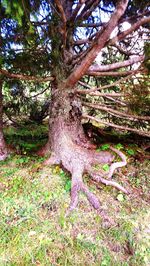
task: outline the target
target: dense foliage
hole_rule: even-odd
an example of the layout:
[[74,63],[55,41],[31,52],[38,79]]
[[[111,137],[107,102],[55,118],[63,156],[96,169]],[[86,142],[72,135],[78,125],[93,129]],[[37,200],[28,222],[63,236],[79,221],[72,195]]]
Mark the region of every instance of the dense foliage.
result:
[[[49,91],[44,89],[49,88],[49,83],[45,84],[35,80],[39,77],[44,77],[52,75],[62,80],[73,72],[92,48],[100,31],[102,31],[117,5],[117,1],[14,1],[2,0],[0,5],[1,27],[0,41],[1,45],[0,52],[0,59],[1,69],[10,71],[8,72],[1,72],[1,76],[4,80],[3,86],[4,102],[4,111],[8,118],[14,121],[26,120],[41,121],[48,115]],[[105,95],[83,95],[84,101],[94,104],[88,111],[107,122],[111,122],[115,125],[125,124],[123,126],[140,129],[148,131],[149,109],[150,100],[149,97],[149,59],[149,13],[150,15],[149,1],[130,1],[127,8],[116,29],[116,31],[95,62],[93,74],[90,70],[87,74],[92,77],[82,77],[82,81],[87,82],[91,87],[96,86],[98,91]],[[120,38],[123,31],[130,29],[141,20],[141,24],[138,27],[126,36]],[[135,63],[130,61],[127,65],[121,64],[137,56],[142,55]],[[104,65],[108,65],[108,68],[100,70],[97,64]],[[17,77],[18,74],[28,75],[24,82],[25,77]],[[114,39],[116,34],[120,39],[117,43]],[[142,64],[137,62],[143,61],[143,54],[145,54],[145,60]],[[98,103],[99,107],[97,111],[93,109]],[[122,97],[119,94],[113,97],[112,93],[121,93]],[[143,120],[138,116],[148,116]],[[86,87],[85,84],[80,85],[81,89]],[[31,75],[34,82],[29,81]],[[122,76],[128,77],[121,80]],[[11,76],[12,73],[17,75]],[[120,62],[120,66],[116,65]],[[111,66],[116,63],[113,68]]]

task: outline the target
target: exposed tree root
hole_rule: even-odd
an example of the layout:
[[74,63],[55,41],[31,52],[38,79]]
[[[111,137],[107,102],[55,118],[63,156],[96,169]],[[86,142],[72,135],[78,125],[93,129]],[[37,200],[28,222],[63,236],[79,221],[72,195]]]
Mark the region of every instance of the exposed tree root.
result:
[[78,181],[77,183],[72,186],[71,191],[71,201],[70,205],[69,210],[73,210],[77,206],[78,202],[78,193],[81,191],[85,194],[88,200],[95,209],[99,209],[100,208],[100,204],[99,201],[95,195],[91,192],[89,190],[85,184],[81,181]]
[[127,163],[126,156],[120,151],[112,147],[109,148],[120,156],[119,157],[123,160],[120,162],[116,162],[112,164],[111,164],[108,176],[109,179],[111,179],[115,170],[115,169],[125,166]]
[[0,161],[4,161],[8,156],[8,148],[7,150],[6,146],[1,147],[0,145]]
[[7,158],[8,154],[0,154],[0,161],[3,161]]
[[[130,193],[122,186],[114,181],[105,179],[101,173],[93,169],[93,165],[98,164],[103,164],[105,163],[111,164],[109,173],[108,174],[108,178],[111,178],[114,172],[118,167],[122,167],[127,164],[125,155],[120,151],[117,150],[111,146],[111,150],[116,153],[120,156],[122,160],[121,162],[111,163],[114,159],[114,155],[109,152],[98,152],[94,150],[89,150],[77,145],[70,142],[68,146],[62,144],[61,150],[59,147],[59,152],[55,153],[52,153],[51,157],[47,160],[46,160],[44,164],[49,165],[57,164],[61,164],[65,169],[71,173],[72,177],[71,196],[71,200],[69,208],[68,213],[77,207],[78,201],[78,196],[80,191],[84,193],[92,206],[97,210],[104,220],[110,220],[108,216],[102,208],[100,203],[96,196],[92,193],[84,183],[82,177],[84,173],[88,173],[94,181],[100,182],[106,185],[112,186],[126,194]],[[68,145],[68,139],[67,142]],[[62,141],[64,144],[63,140]]]
[[112,186],[126,194],[130,194],[129,193],[124,187],[117,183],[117,182],[105,179],[98,174],[99,173],[91,172],[90,170],[90,174],[93,179],[94,180],[98,182],[100,182],[106,185],[111,186]]

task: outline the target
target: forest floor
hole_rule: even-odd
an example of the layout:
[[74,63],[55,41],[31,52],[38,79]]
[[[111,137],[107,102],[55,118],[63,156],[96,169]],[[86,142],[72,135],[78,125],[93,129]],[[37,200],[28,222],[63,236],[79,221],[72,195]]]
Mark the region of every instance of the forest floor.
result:
[[[53,167],[43,166],[44,158],[34,155],[34,149],[38,148],[39,143],[43,143],[46,139],[47,129],[44,125],[40,127],[31,130],[28,128],[24,129],[6,128],[5,133],[8,143],[13,144],[18,151],[17,155],[11,154],[5,162],[0,162],[0,266],[19,266],[30,265],[53,266],[60,265],[65,266],[78,265],[89,266],[93,265],[102,266],[135,266],[150,265],[150,210],[149,206],[150,200],[150,184],[148,180],[150,175],[150,161],[143,156],[149,152],[144,152],[136,143],[122,143],[121,140],[115,145],[123,151],[128,158],[128,165],[117,172],[114,176],[114,180],[121,184],[131,192],[128,196],[121,193],[114,188],[92,182],[89,177],[85,176],[84,180],[92,192],[96,194],[108,214],[115,222],[114,226],[107,227],[104,225],[100,215],[92,208],[84,195],[80,194],[78,207],[68,216],[65,215],[70,201],[70,186],[71,188],[70,176],[57,166]],[[99,149],[105,149],[107,145],[103,144]]]

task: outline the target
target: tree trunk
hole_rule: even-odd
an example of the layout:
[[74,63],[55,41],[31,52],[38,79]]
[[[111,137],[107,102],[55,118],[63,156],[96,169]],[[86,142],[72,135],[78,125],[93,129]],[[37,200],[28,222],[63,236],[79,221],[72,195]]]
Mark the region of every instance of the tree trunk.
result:
[[1,79],[0,82],[0,161],[3,160],[5,160],[6,156],[7,158],[8,153],[6,145],[4,138],[3,131],[3,104],[2,89],[2,85],[3,83]]
[[[80,190],[83,191],[94,208],[99,209],[100,207],[99,202],[94,194],[90,192],[83,182],[82,177],[84,173],[89,173],[94,179],[99,181],[105,184],[114,186],[118,189],[126,193],[128,192],[117,183],[113,181],[106,180],[102,177],[103,173],[93,171],[93,167],[95,164],[110,163],[113,161],[114,157],[110,152],[98,152],[93,149],[93,145],[89,141],[85,135],[82,127],[81,120],[82,113],[80,101],[76,95],[72,90],[68,90],[64,88],[53,86],[52,91],[52,98],[50,107],[49,130],[49,141],[47,147],[49,146],[51,149],[51,155],[49,159],[44,164],[61,164],[65,169],[71,173],[72,177],[71,199],[70,210],[74,209],[76,207],[78,200],[78,193]],[[113,173],[117,167],[115,165],[111,172]],[[126,163],[124,161],[124,166]]]

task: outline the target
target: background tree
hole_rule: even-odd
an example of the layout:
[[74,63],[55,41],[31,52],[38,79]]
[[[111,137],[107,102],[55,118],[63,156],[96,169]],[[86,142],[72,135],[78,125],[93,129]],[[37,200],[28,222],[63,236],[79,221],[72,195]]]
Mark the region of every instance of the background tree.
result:
[[[81,121],[83,118],[98,122],[123,130],[129,130],[148,137],[147,123],[150,119],[147,111],[142,117],[130,111],[137,111],[131,109],[130,99],[126,104],[125,97],[130,97],[131,93],[128,89],[127,85],[127,81],[132,82],[132,88],[137,87],[141,90],[142,86],[146,87],[143,75],[148,74],[143,61],[150,59],[144,56],[144,42],[148,42],[150,15],[149,1],[142,2],[137,0],[131,1],[126,0],[110,1],[81,0],[77,1],[64,0],[44,1],[12,1],[2,0],[3,13],[2,22],[2,45],[1,52],[3,59],[3,67],[0,71],[2,77],[8,79],[19,79],[37,82],[51,81],[51,94],[49,124],[49,140],[44,151],[51,150],[51,156],[47,163],[53,164],[57,164],[61,163],[72,175],[71,203],[70,209],[76,207],[78,199],[78,192],[81,190],[86,194],[88,199],[95,208],[99,208],[99,202],[83,183],[82,176],[84,172],[89,173],[93,179],[112,186],[127,193],[125,189],[114,181],[104,179],[101,173],[93,170],[92,165],[99,163],[111,163],[114,156],[108,152],[103,152],[99,153],[91,149],[93,147],[85,135],[83,130]],[[97,117],[86,114],[86,110],[90,110],[94,108],[107,112],[115,120],[117,124],[112,123],[107,120],[103,121]],[[133,33],[137,32],[137,38],[141,38],[143,41],[140,48],[141,53],[135,51],[131,45]],[[120,152],[112,148],[115,151],[121,156],[122,162],[112,164],[108,176],[110,178],[116,168],[126,164],[125,156]],[[134,121],[147,121],[144,125],[145,131],[141,130],[141,126],[136,130]],[[130,121],[126,126],[119,124],[119,118]],[[102,52],[100,64],[95,64],[95,60],[101,51]],[[86,77],[97,77],[96,84],[93,89],[93,80]],[[107,105],[106,98],[111,104],[116,103],[114,108]],[[85,106],[83,114],[82,106]],[[102,99],[99,105],[99,98]],[[88,85],[84,81],[89,81]],[[133,122],[133,127],[129,126]]]

